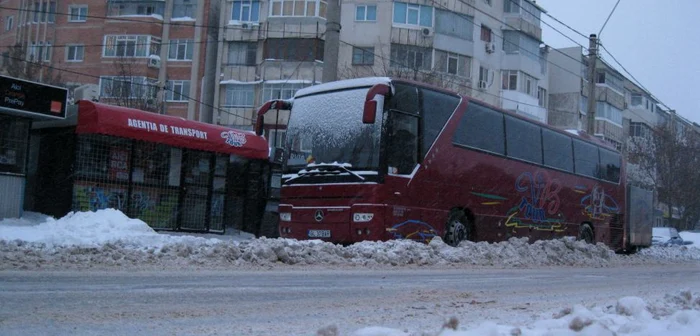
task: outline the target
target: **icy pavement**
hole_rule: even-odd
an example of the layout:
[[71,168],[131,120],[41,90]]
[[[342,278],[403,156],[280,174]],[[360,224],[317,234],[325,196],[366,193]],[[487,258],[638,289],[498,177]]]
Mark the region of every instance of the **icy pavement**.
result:
[[427,244],[399,240],[384,242],[364,242],[345,247],[317,240],[301,241],[286,239],[252,239],[247,236],[223,236],[212,238],[157,233],[141,220],[129,218],[119,211],[108,209],[95,212],[77,212],[58,219],[33,214],[21,219],[7,219],[0,222],[0,269],[99,269],[103,268],[176,269],[193,266],[209,268],[254,267],[322,266],[327,267],[383,267],[387,266],[494,267],[573,266],[602,267],[677,262],[690,262],[700,260],[700,249],[693,247],[652,247],[632,256],[618,255],[602,244],[591,245],[569,238],[528,243],[526,238],[513,238],[508,241],[494,244],[465,242],[456,248],[447,245],[438,238]]

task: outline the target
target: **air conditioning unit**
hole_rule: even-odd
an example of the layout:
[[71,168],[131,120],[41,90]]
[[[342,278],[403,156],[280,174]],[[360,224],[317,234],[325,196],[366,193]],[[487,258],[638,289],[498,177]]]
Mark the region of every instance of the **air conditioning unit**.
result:
[[241,26],[242,30],[248,30],[252,29],[252,25],[248,23],[242,23]]
[[478,89],[485,90],[487,87],[487,82],[482,80],[481,79],[478,83]]
[[421,30],[422,36],[427,37],[433,36],[433,30],[430,28],[422,28]]
[[73,98],[76,102],[80,100],[99,101],[99,95],[100,91],[99,89],[99,85],[93,84],[86,84],[75,88],[73,91]]
[[161,62],[159,58],[151,57],[148,60],[148,67],[159,69],[161,64]]
[[487,53],[491,53],[495,52],[496,48],[494,43],[486,43],[485,45],[485,49]]

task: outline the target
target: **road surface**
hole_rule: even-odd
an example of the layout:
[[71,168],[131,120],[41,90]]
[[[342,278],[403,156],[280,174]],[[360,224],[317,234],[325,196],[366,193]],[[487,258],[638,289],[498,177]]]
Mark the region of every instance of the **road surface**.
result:
[[383,326],[414,332],[437,332],[447,318],[456,316],[461,325],[473,325],[486,320],[519,326],[544,313],[549,314],[575,304],[602,304],[624,296],[633,295],[652,301],[682,289],[700,290],[700,264],[664,266],[582,269],[564,267],[528,269],[496,269],[344,270],[202,271],[156,272],[0,272],[0,335],[244,335],[315,335],[320,328],[336,325],[342,336],[366,326]]

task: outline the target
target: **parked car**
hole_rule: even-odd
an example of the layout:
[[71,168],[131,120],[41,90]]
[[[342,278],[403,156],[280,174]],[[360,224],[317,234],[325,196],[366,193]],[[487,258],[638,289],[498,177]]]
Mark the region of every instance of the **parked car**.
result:
[[653,227],[652,230],[652,245],[664,246],[677,245],[685,245],[684,241],[678,233],[677,229],[670,227]]

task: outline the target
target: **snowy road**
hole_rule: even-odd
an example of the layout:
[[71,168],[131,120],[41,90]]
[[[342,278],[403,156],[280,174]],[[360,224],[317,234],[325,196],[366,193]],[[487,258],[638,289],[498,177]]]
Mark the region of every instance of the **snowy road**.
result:
[[54,334],[89,335],[163,335],[186,334],[265,335],[315,335],[317,330],[335,324],[342,336],[366,326],[384,326],[412,332],[437,332],[448,317],[455,316],[464,325],[472,325],[487,320],[516,326],[544,313],[548,315],[574,304],[614,304],[615,299],[628,295],[643,296],[650,302],[682,289],[700,290],[700,264],[645,267],[591,268],[484,269],[456,270],[425,269],[417,270],[322,270],[318,269],[230,272],[209,271],[163,272],[0,272],[0,335]]

